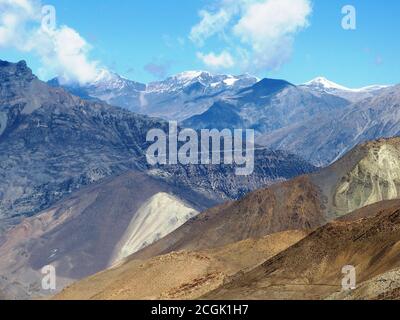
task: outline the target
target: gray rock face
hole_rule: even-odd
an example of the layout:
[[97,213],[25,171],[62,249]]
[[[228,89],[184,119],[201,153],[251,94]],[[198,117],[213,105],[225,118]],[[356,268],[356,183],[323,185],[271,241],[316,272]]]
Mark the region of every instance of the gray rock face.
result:
[[[247,179],[235,176],[233,168],[224,166],[196,167],[177,166],[173,168],[149,168],[144,152],[147,148],[146,137],[148,130],[155,128],[166,128],[166,123],[130,112],[95,101],[86,101],[67,93],[64,89],[51,87],[36,78],[23,62],[16,64],[1,62],[0,68],[0,220],[7,220],[7,224],[17,222],[23,217],[32,215],[47,208],[54,203],[84,186],[95,183],[107,177],[117,175],[129,170],[145,171],[152,169],[152,174],[168,181],[201,191],[219,201],[239,197],[251,189],[260,187],[277,180],[285,179],[314,170],[313,166],[290,154],[266,151],[258,155],[255,173]],[[0,226],[5,227],[6,221],[0,221]]]
[[144,168],[145,164],[143,157],[147,131],[152,128],[161,126],[159,122],[108,106],[103,103],[87,102],[73,96],[60,89],[51,88],[34,77],[23,62],[15,65],[2,63],[0,70],[0,111],[2,115],[2,133],[0,137],[0,217],[17,217],[21,215],[30,215],[44,208],[82,186],[93,183],[105,177],[116,174],[128,169]]

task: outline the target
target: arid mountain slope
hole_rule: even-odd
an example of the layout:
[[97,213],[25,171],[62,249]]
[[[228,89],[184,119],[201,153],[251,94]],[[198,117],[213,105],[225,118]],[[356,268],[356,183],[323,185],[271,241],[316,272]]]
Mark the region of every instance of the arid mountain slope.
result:
[[339,293],[335,293],[326,298],[329,300],[396,300],[400,300],[400,268],[398,268],[382,274],[362,283],[353,291],[343,291]]
[[[391,208],[377,211],[375,215],[353,221],[336,221],[323,226],[295,245],[272,258],[253,270],[239,275],[231,282],[204,296],[205,299],[322,299],[342,290],[341,282],[344,276],[341,272],[344,266],[349,265],[356,267],[357,284],[360,284],[384,273],[400,267],[400,201],[397,201],[396,209]],[[372,212],[369,207],[368,212]]]
[[[58,289],[71,282],[93,274],[109,267],[116,259],[132,253],[139,248],[174,230],[196,212],[205,209],[211,200],[192,191],[175,187],[142,173],[130,172],[115,178],[110,178],[101,183],[86,188],[38,215],[26,219],[20,224],[3,235],[0,241],[0,289],[6,290],[13,283],[13,292],[18,298],[44,293],[39,290],[42,267],[50,264],[57,268]],[[161,217],[164,209],[151,206],[159,200],[167,199],[169,206],[169,215],[161,226],[153,225],[152,233],[146,233],[146,220],[155,216]],[[130,239],[135,239],[134,246],[130,246]],[[135,221],[141,225],[136,225]]]
[[[310,183],[308,177],[301,177],[290,182],[276,185],[269,189],[257,191],[237,202],[232,202],[207,210],[189,221],[180,228],[154,244],[132,256],[131,259],[145,259],[174,251],[187,250],[199,250],[218,247],[250,238],[260,238],[269,234],[287,230],[304,229],[313,229],[322,225],[325,221],[319,201],[320,196]],[[307,197],[303,197],[306,192]]]
[[56,299],[195,299],[223,284],[231,276],[240,271],[244,271],[257,265],[263,261],[292,245],[304,237],[307,233],[300,231],[289,231],[268,236],[258,240],[248,240],[215,249],[196,252],[176,252],[144,261],[136,260],[127,262],[123,264],[76,283],[67,288],[56,297]]
[[133,256],[132,258],[146,258],[181,250],[199,250],[224,245],[254,237],[257,238],[277,232],[294,229],[313,229],[358,209],[383,200],[397,199],[400,194],[400,137],[372,142],[358,146],[333,165],[314,174],[299,177],[286,182],[276,184],[269,188],[253,192],[238,201],[229,203],[210,209],[191,220],[171,234]]

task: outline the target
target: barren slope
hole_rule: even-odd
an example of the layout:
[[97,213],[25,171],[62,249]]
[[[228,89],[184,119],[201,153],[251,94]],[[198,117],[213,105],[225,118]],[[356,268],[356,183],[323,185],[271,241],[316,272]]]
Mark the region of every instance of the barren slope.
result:
[[[110,178],[99,184],[88,187],[40,214],[27,219],[4,235],[0,241],[0,275],[0,288],[7,292],[11,291],[16,298],[24,298],[41,293],[40,287],[41,267],[52,264],[57,270],[58,289],[62,289],[64,285],[108,268],[120,254],[122,249],[127,254],[135,252],[136,247],[123,247],[131,239],[136,239],[136,246],[143,247],[146,242],[157,240],[157,235],[164,235],[173,230],[191,216],[184,216],[172,208],[179,202],[178,208],[184,207],[186,212],[192,212],[204,209],[210,200],[192,191],[178,188],[138,172],[130,172],[118,177]],[[141,219],[146,218],[140,210],[155,196],[161,193],[171,197],[169,203],[172,207],[169,213],[169,221],[177,219],[168,225],[154,225],[152,235],[135,227],[135,218]],[[161,211],[151,212],[152,217],[162,216]]]
[[253,237],[257,238],[277,232],[294,229],[313,229],[363,207],[385,200],[397,199],[400,194],[400,138],[393,138],[371,142],[358,146],[334,164],[317,173],[299,177],[286,182],[276,184],[269,188],[256,191],[235,202],[231,202],[208,210],[189,221],[180,228],[154,244],[132,256],[132,259],[142,259],[181,250],[199,250],[224,245]]
[[354,221],[335,221],[319,229],[292,247],[272,258],[253,270],[243,275],[240,275],[230,283],[225,285],[202,297],[208,299],[322,299],[340,291],[342,278],[341,270],[346,265],[351,265],[356,268],[357,276],[357,283],[362,283],[396,268],[400,268],[400,200],[395,208],[386,208],[376,212],[375,216],[371,216]]
[[76,283],[67,288],[55,298],[57,299],[195,299],[224,283],[229,277],[241,271],[252,268],[265,260],[290,246],[304,237],[307,233],[300,231],[291,231],[276,234],[257,240],[248,240],[215,249],[196,252],[176,252],[143,261],[138,260],[130,261]]

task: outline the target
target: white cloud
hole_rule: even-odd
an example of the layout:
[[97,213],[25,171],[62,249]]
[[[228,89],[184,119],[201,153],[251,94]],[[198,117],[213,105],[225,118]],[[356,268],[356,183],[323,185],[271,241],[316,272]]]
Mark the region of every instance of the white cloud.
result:
[[98,62],[89,60],[88,55],[91,48],[84,38],[80,36],[78,32],[71,28],[65,26],[50,28],[42,28],[42,7],[39,0],[0,0],[0,47],[13,48],[25,52],[32,52],[38,55],[42,62],[43,66],[40,70],[47,70],[47,73],[55,73],[65,82],[73,82],[86,83],[94,80],[99,72],[97,68]]
[[222,35],[225,42],[225,51],[235,52],[234,60],[238,62],[237,66],[246,71],[254,72],[255,71],[276,69],[288,60],[291,56],[295,35],[309,25],[309,17],[312,11],[311,0],[221,0],[217,9],[213,12],[201,11],[202,20],[193,28],[189,38],[196,43],[203,45],[210,38],[218,34]]
[[213,69],[226,69],[230,68],[234,66],[234,60],[232,56],[229,52],[225,51],[224,51],[219,54],[214,54],[216,53],[212,52],[208,54],[204,54],[200,52],[197,53],[197,57],[201,60],[202,60],[204,64]]
[[198,13],[201,18],[200,23],[194,26],[191,31],[189,38],[194,42],[201,46],[203,45],[205,40],[217,33],[223,31],[227,23],[230,21],[231,15],[229,12],[224,9],[222,9],[215,13],[210,13],[205,10],[202,10]]

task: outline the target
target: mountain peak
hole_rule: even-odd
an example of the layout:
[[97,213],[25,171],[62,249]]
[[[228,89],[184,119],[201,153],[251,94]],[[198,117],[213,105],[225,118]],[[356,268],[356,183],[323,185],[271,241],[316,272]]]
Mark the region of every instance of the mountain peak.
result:
[[337,90],[351,92],[349,93],[366,92],[371,92],[379,90],[385,88],[390,87],[387,85],[372,85],[360,88],[354,88],[356,89],[346,87],[342,85],[336,83],[324,77],[320,76],[302,85],[305,86],[312,87],[319,90],[329,91],[333,91]]
[[348,91],[352,90],[344,86],[338,84],[325,78],[325,77],[320,76],[316,78],[304,84],[304,85],[309,86],[313,86],[325,89],[335,89]]
[[15,76],[32,80],[34,78],[35,78],[32,73],[32,71],[27,65],[26,61],[22,60],[17,63],[13,63],[6,61],[0,60],[0,79],[4,79],[6,77]]
[[284,80],[264,78],[256,83],[250,87],[242,90],[238,93],[244,93],[247,97],[250,93],[250,97],[264,97],[269,96],[282,90],[288,87],[290,87],[294,85]]
[[184,80],[191,80],[204,76],[208,76],[208,77],[212,76],[212,74],[206,71],[201,71],[189,70],[191,71],[186,71],[179,73],[174,76],[173,77],[177,79]]

